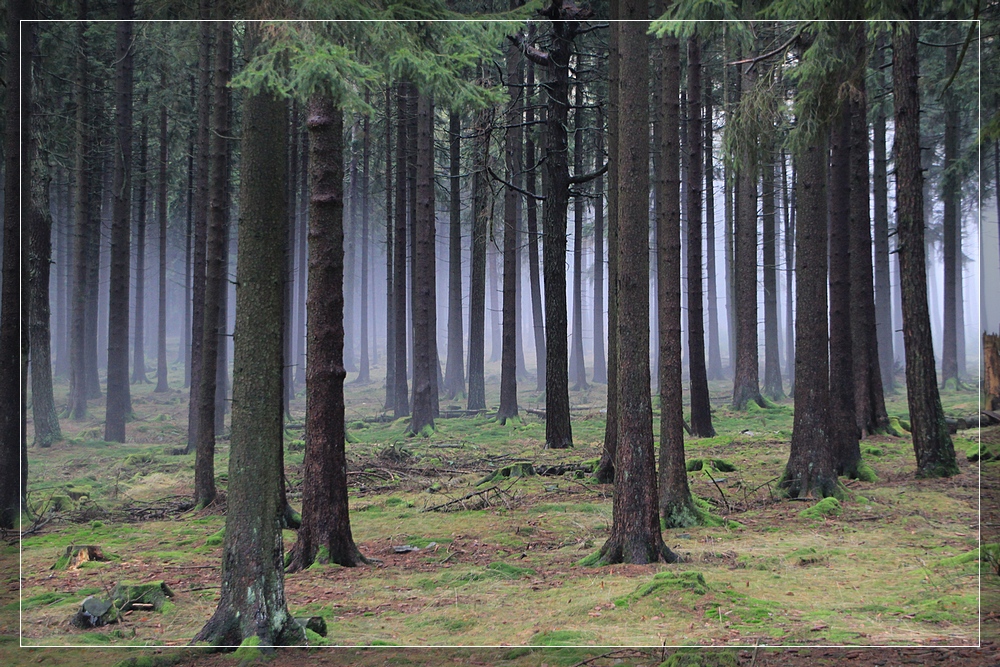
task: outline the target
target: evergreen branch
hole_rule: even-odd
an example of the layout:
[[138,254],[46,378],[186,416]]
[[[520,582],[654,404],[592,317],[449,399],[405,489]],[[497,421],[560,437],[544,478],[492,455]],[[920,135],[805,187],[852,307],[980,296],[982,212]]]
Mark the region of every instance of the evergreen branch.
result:
[[493,179],[509,188],[514,190],[527,197],[540,201],[544,201],[547,197],[543,195],[538,195],[527,191],[503,179],[494,172],[491,167],[487,167],[487,171]]
[[727,66],[734,65],[740,65],[750,63],[750,69],[754,68],[757,62],[770,58],[783,52],[793,44],[799,37],[805,28],[813,22],[807,22],[800,27],[788,40],[778,47],[766,53],[746,59],[726,63]]
[[966,38],[959,55],[954,69],[938,97],[939,101],[941,99],[956,77],[962,66],[974,33],[978,25],[977,21],[979,16],[980,6],[980,2],[977,0],[973,15],[973,19],[970,25]]
[[608,171],[608,163],[606,162],[603,167],[593,172],[571,176],[568,180],[569,184],[580,184],[588,182],[604,174]]

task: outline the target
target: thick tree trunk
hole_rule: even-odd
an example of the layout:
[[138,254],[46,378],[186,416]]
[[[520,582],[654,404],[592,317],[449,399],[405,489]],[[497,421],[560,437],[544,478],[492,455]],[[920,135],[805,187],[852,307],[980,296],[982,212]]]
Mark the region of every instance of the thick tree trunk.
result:
[[[924,231],[923,175],[920,164],[920,138],[917,43],[917,25],[912,23],[893,35],[893,83],[895,110],[895,139],[897,188],[897,236],[901,283],[904,343],[906,358],[907,397],[911,423],[911,430],[919,477],[940,477],[958,473],[953,445],[945,421],[938,390],[927,301],[926,270]],[[914,19],[917,15],[916,0],[907,0],[903,8],[906,19]]]
[[661,173],[654,176],[661,180],[660,191],[661,200],[657,208],[657,255],[660,264],[657,271],[659,346],[660,441],[658,486],[659,492],[659,512],[666,528],[695,525],[697,517],[689,487],[685,461],[681,348],[681,276],[680,201],[679,88],[680,80],[678,38],[670,37],[663,40],[663,84],[662,101],[664,114],[661,135]]
[[87,260],[92,238],[100,223],[91,207],[92,199],[91,171],[92,167],[90,124],[90,81],[86,32],[87,0],[78,0],[78,12],[80,21],[77,25],[76,44],[76,75],[77,79],[75,125],[75,154],[74,158],[75,186],[73,251],[73,273],[72,310],[70,332],[70,367],[69,414],[72,420],[81,421],[86,419],[88,409],[86,335],[86,330],[90,269]]
[[217,369],[219,342],[224,330],[219,321],[224,260],[223,256],[228,250],[226,240],[227,221],[226,188],[228,177],[226,142],[230,133],[227,88],[231,67],[230,63],[233,34],[233,23],[226,21],[213,23],[216,30],[216,46],[213,87],[214,97],[210,146],[209,181],[209,216],[206,251],[205,312],[202,346],[202,368],[198,398],[200,402],[195,463],[195,505],[203,508],[215,500],[214,457],[216,429],[216,407]]
[[[740,142],[740,163],[736,173],[737,184],[734,239],[733,272],[733,294],[735,314],[735,363],[733,400],[732,404],[734,409],[742,411],[751,400],[763,405],[758,380],[757,267],[757,173],[755,155],[755,141],[749,137]],[[744,64],[741,76],[742,85],[748,91],[754,87],[755,70]]]
[[449,117],[449,173],[450,189],[449,212],[449,265],[448,304],[448,331],[447,354],[444,388],[448,398],[453,399],[464,394],[465,381],[464,374],[464,359],[461,262],[462,258],[461,231],[460,148],[461,136],[461,114],[456,110],[451,110]]
[[690,37],[687,43],[687,60],[688,110],[687,119],[688,185],[687,228],[688,346],[692,434],[698,437],[711,437],[716,434],[712,424],[705,355],[703,295],[702,288],[702,211],[703,145],[701,73],[701,48],[697,37]]
[[568,370],[566,284],[565,266],[566,258],[566,230],[569,187],[567,126],[569,102],[569,62],[572,50],[572,41],[580,25],[574,20],[565,20],[563,3],[556,1],[545,11],[553,20],[553,35],[549,55],[547,99],[544,182],[546,198],[543,210],[543,258],[546,340],[546,426],[545,447],[556,449],[573,446],[570,417]]
[[134,314],[135,322],[133,334],[133,371],[131,380],[133,384],[149,384],[146,372],[145,361],[145,295],[146,223],[148,188],[148,117],[147,113],[148,93],[144,91],[141,102],[142,112],[140,121],[139,160],[137,165],[139,176],[136,191],[138,198],[136,210],[136,226],[135,281]]
[[308,103],[306,120],[310,135],[310,169],[312,185],[309,221],[309,273],[306,398],[306,445],[301,524],[289,559],[288,572],[298,572],[316,561],[323,547],[327,561],[346,567],[356,566],[367,562],[353,541],[349,519],[345,441],[343,341],[344,337],[343,314],[343,111],[326,96],[316,96]]
[[417,96],[416,150],[417,158],[416,191],[416,205],[413,215],[413,295],[412,310],[413,342],[413,402],[410,432],[421,435],[427,429],[433,429],[437,393],[433,375],[436,375],[436,336],[434,331],[436,278],[435,273],[435,241],[434,144],[434,114],[433,101],[429,93],[421,92]]
[[[247,95],[243,104],[240,204],[241,226],[238,245],[232,429],[225,534],[223,545],[220,599],[215,613],[193,639],[213,645],[238,645],[248,638],[257,637],[261,647],[302,643],[303,631],[289,613],[285,602],[281,527],[282,369],[283,260],[287,218],[286,161],[273,157],[286,155],[286,103],[265,92]],[[262,27],[248,24],[248,53],[253,53]]]
[[[529,287],[531,295],[532,317],[536,364],[536,391],[545,391],[545,331],[540,280],[537,216],[537,199],[529,196],[526,203],[527,234],[528,240]],[[536,159],[533,97],[535,80],[534,75],[534,63],[529,60],[527,66],[525,97],[526,101],[525,124],[525,190],[534,195],[536,183],[536,173],[538,165]]]
[[[612,28],[609,37],[608,82],[608,156],[616,156],[615,160],[609,160],[608,181],[608,375],[606,422],[602,452],[594,477],[601,483],[610,483],[614,482],[618,434],[618,407],[617,403],[618,361],[617,322],[617,282],[618,250],[617,240],[618,218],[618,185],[619,181],[618,148],[619,82],[620,75],[618,42],[619,31]],[[611,26],[620,16],[619,3],[611,3],[610,10]]]
[[645,23],[633,19],[644,19],[648,11],[646,2],[623,0],[620,18],[633,20],[612,25],[619,33],[617,45],[620,55],[619,100],[619,137],[617,159],[619,172],[618,220],[619,224],[618,331],[619,340],[629,342],[617,351],[621,373],[618,389],[619,423],[614,499],[611,532],[598,557],[602,563],[627,563],[676,562],[678,558],[663,542],[658,515],[649,373],[649,318],[648,213],[649,203],[648,120],[648,46]]
[[[574,199],[573,213],[574,227],[573,262],[573,323],[572,344],[569,365],[570,377],[573,382],[573,391],[589,390],[585,368],[583,342],[582,292],[583,226],[584,198],[577,195]],[[584,170],[584,130],[585,122],[583,108],[583,83],[577,80],[575,87],[574,112],[574,162],[573,167],[574,175],[580,176]]]
[[[36,138],[29,139],[28,161],[31,176],[28,226],[27,253],[29,315],[27,325],[30,344],[31,398],[35,446],[45,448],[62,438],[60,427],[53,396],[51,356],[49,285],[50,281],[52,217],[50,211],[50,177],[42,162]],[[5,237],[5,242],[16,245],[12,237]]]
[[765,371],[763,393],[774,401],[784,397],[781,374],[780,361],[778,310],[776,209],[775,186],[775,164],[774,159],[777,154],[769,140],[767,147],[766,164],[762,165],[762,220],[763,272],[765,336]]
[[492,110],[484,109],[475,116],[473,131],[475,137],[473,152],[472,187],[473,211],[470,270],[469,319],[468,410],[486,410],[484,365],[485,361],[485,311],[487,232],[489,219],[489,191],[486,168],[489,148],[489,127],[492,121]]
[[[866,115],[867,103],[863,99],[849,102],[851,122],[850,268],[851,278],[851,325],[855,410],[858,429],[862,436],[883,432],[889,427],[879,366],[878,340],[873,279],[871,221],[869,211],[869,148]],[[858,87],[864,96],[865,90],[863,82]],[[859,32],[856,39],[861,44],[863,37]]]
[[[503,426],[507,419],[518,415],[517,394],[517,341],[519,337],[516,301],[519,297],[518,270],[519,256],[517,250],[519,241],[518,216],[520,205],[518,192],[509,186],[504,189],[503,264],[503,302],[500,401],[497,416],[498,422]],[[508,92],[512,101],[509,106],[505,139],[505,164],[508,183],[515,184],[520,180],[522,151],[521,120],[520,105],[516,102],[522,85],[520,63],[521,55],[512,43],[507,52],[507,70]]]
[[797,215],[795,165],[792,163],[791,187],[787,187],[785,160],[784,152],[782,152],[783,186],[787,202],[785,209],[784,234],[786,274],[786,369],[789,385],[789,394],[794,394],[795,368],[795,348],[794,299],[793,284],[795,260],[795,223]]
[[203,362],[202,349],[206,319],[205,302],[206,250],[209,198],[209,162],[211,87],[211,56],[212,24],[208,21],[209,15],[208,0],[200,0],[199,13],[203,21],[200,26],[198,78],[198,130],[196,142],[194,213],[193,217],[192,286],[192,321],[191,328],[189,414],[187,454],[195,450],[197,441],[197,429],[200,422],[199,410],[201,403],[199,399]]
[[829,424],[830,444],[837,473],[853,477],[857,476],[857,467],[860,462],[859,434],[855,412],[853,364],[850,256],[850,117],[847,104],[843,104],[831,127],[831,156],[828,180],[829,222],[829,309],[830,316],[829,339],[829,391],[830,395]]
[[394,380],[393,403],[394,417],[398,419],[409,415],[409,395],[407,379],[407,343],[406,274],[407,204],[406,197],[407,175],[406,161],[407,149],[407,96],[408,84],[401,80],[397,85],[397,130],[396,153],[395,213],[393,243],[393,256],[394,350]]
[[[157,363],[157,383],[154,391],[160,393],[169,391],[168,380],[168,367],[166,347],[167,313],[167,223],[168,215],[167,206],[168,180],[168,114],[167,105],[163,104],[160,109],[157,208],[159,239],[158,246]],[[166,66],[161,65],[161,89],[166,91],[167,83]]]
[[[888,392],[895,391],[892,306],[892,297],[890,283],[889,238],[889,221],[886,143],[886,101],[879,100],[873,123],[873,216],[875,321],[877,333],[878,359],[883,389]],[[878,38],[871,67],[877,72],[878,85],[877,98],[887,92],[882,72],[884,39]]]
[[125,423],[132,416],[128,369],[130,241],[132,130],[133,54],[132,43],[132,19],[134,12],[134,0],[118,0],[116,36],[116,68],[115,79],[116,121],[115,158],[111,236],[111,262],[108,331],[107,405],[104,439],[111,442],[125,442]]
[[801,148],[796,157],[798,168],[798,209],[800,213],[795,237],[797,317],[795,323],[796,350],[795,365],[794,417],[790,456],[779,485],[790,497],[824,497],[837,494],[837,478],[830,440],[830,408],[827,303],[827,200],[826,191],[827,151],[826,130],[819,129],[816,137]]
[[[296,326],[294,330],[296,352],[294,386],[299,387],[305,384],[307,357],[306,350],[306,321],[307,265],[308,261],[307,250],[309,184],[308,177],[308,154],[309,146],[307,133],[303,131],[301,125],[293,128],[292,141],[298,141],[300,149],[299,179],[293,190],[298,201],[297,238],[298,245],[297,258]],[[387,185],[387,191],[391,192],[391,188]]]
[[285,129],[288,138],[286,159],[288,159],[286,238],[284,267],[286,274],[284,283],[285,291],[282,334],[283,340],[284,369],[283,374],[283,389],[284,413],[287,420],[291,421],[290,404],[294,397],[294,366],[296,361],[294,354],[294,329],[293,310],[295,277],[296,217],[296,205],[297,201],[295,184],[297,183],[299,170],[299,159],[298,144],[292,138],[299,124],[299,114],[298,103],[292,99],[289,103],[289,122]]

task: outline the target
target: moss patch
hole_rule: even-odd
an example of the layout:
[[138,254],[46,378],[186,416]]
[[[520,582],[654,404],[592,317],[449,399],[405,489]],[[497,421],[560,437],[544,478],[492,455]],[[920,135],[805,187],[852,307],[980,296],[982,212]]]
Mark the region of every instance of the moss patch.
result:
[[592,636],[588,633],[566,630],[552,630],[554,631],[540,632],[535,634],[529,638],[528,645],[533,646],[568,646],[585,645]]
[[682,648],[673,653],[667,660],[661,663],[659,667],[737,667],[738,663],[734,652],[726,650],[711,650]]
[[633,602],[649,595],[664,591],[689,591],[701,596],[708,592],[708,587],[702,574],[694,571],[690,571],[679,573],[665,571],[656,574],[651,581],[641,584],[631,594],[613,600],[616,607],[627,607]]
[[830,517],[839,516],[842,511],[841,503],[834,497],[828,497],[823,499],[811,507],[799,512],[799,516],[809,519],[820,519]]

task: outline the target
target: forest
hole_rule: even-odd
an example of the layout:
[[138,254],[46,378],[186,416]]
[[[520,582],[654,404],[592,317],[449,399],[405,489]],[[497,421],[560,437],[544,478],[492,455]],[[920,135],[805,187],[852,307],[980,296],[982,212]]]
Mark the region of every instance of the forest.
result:
[[0,283],[0,541],[5,583],[0,600],[0,659],[6,664],[220,665],[275,664],[671,665],[995,664],[1000,656],[1000,111],[1000,3],[838,0],[821,6],[790,0],[355,0],[240,3],[230,0],[8,0],[3,53],[3,226]]

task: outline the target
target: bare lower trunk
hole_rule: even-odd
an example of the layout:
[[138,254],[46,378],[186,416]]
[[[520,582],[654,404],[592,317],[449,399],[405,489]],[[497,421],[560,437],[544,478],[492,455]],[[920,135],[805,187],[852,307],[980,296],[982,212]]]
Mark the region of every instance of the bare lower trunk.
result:
[[464,372],[464,352],[462,314],[462,288],[461,265],[462,258],[461,229],[460,154],[461,114],[453,109],[450,113],[449,129],[450,187],[449,214],[449,260],[447,364],[445,374],[445,394],[452,399],[464,394],[465,383]]
[[[537,199],[528,196],[526,206],[527,232],[528,242],[529,286],[531,295],[532,317],[536,363],[536,391],[543,391],[545,387],[545,332],[542,300],[541,296],[537,217]],[[534,109],[532,105],[532,99],[534,84],[534,64],[529,60],[527,67],[527,78],[525,124],[525,190],[533,195],[535,191],[537,163],[535,149]]]
[[145,296],[146,222],[148,187],[147,167],[148,163],[148,118],[146,109],[149,95],[144,92],[141,104],[143,110],[140,121],[139,158],[138,164],[139,180],[136,189],[138,197],[136,223],[135,286],[133,348],[133,366],[132,383],[145,384],[149,382],[146,374],[145,359]]
[[[168,119],[167,104],[162,104],[160,111],[159,135],[158,187],[157,192],[157,214],[159,238],[158,245],[157,368],[157,383],[154,391],[160,393],[169,391],[166,344],[167,314],[167,247],[168,137]],[[161,65],[161,89],[166,89],[166,67]]]
[[397,85],[397,130],[396,155],[395,212],[393,243],[393,256],[394,348],[394,375],[395,385],[393,395],[394,418],[398,419],[409,415],[409,395],[407,379],[407,372],[406,261],[406,244],[407,232],[406,228],[407,206],[406,200],[407,94],[408,83],[401,81]]
[[469,410],[486,410],[484,365],[485,361],[485,317],[487,233],[489,217],[489,204],[486,166],[488,158],[489,142],[488,128],[492,120],[490,110],[481,110],[475,117],[473,132],[475,137],[473,152],[472,187],[473,209],[470,270],[468,380],[468,399],[467,406]]
[[777,270],[775,184],[775,165],[773,161],[775,154],[773,147],[769,145],[766,157],[768,164],[762,165],[762,218],[763,274],[765,337],[765,371],[763,393],[772,399],[777,400],[784,397],[780,366],[780,352],[778,336]]
[[[886,122],[885,101],[879,99],[873,126],[873,174],[874,290],[879,367],[884,391],[891,392],[895,391],[892,298],[890,283],[889,238],[889,221],[886,143]],[[872,65],[878,75],[879,86],[875,98],[880,98],[886,91],[882,70],[884,39],[880,38],[877,43]]]
[[[517,264],[519,259],[517,248],[519,242],[518,219],[520,195],[511,187],[507,187],[504,192],[503,261],[503,302],[500,400],[497,417],[500,424],[504,424],[508,418],[516,417],[518,413],[517,396],[517,340],[519,336],[516,304],[519,297]],[[521,164],[521,151],[520,106],[512,104],[507,116],[508,127],[505,139],[505,163],[508,181],[513,184],[520,180]],[[519,56],[516,46],[510,45],[507,55],[507,79],[511,98],[515,100],[520,91],[521,82]]]

